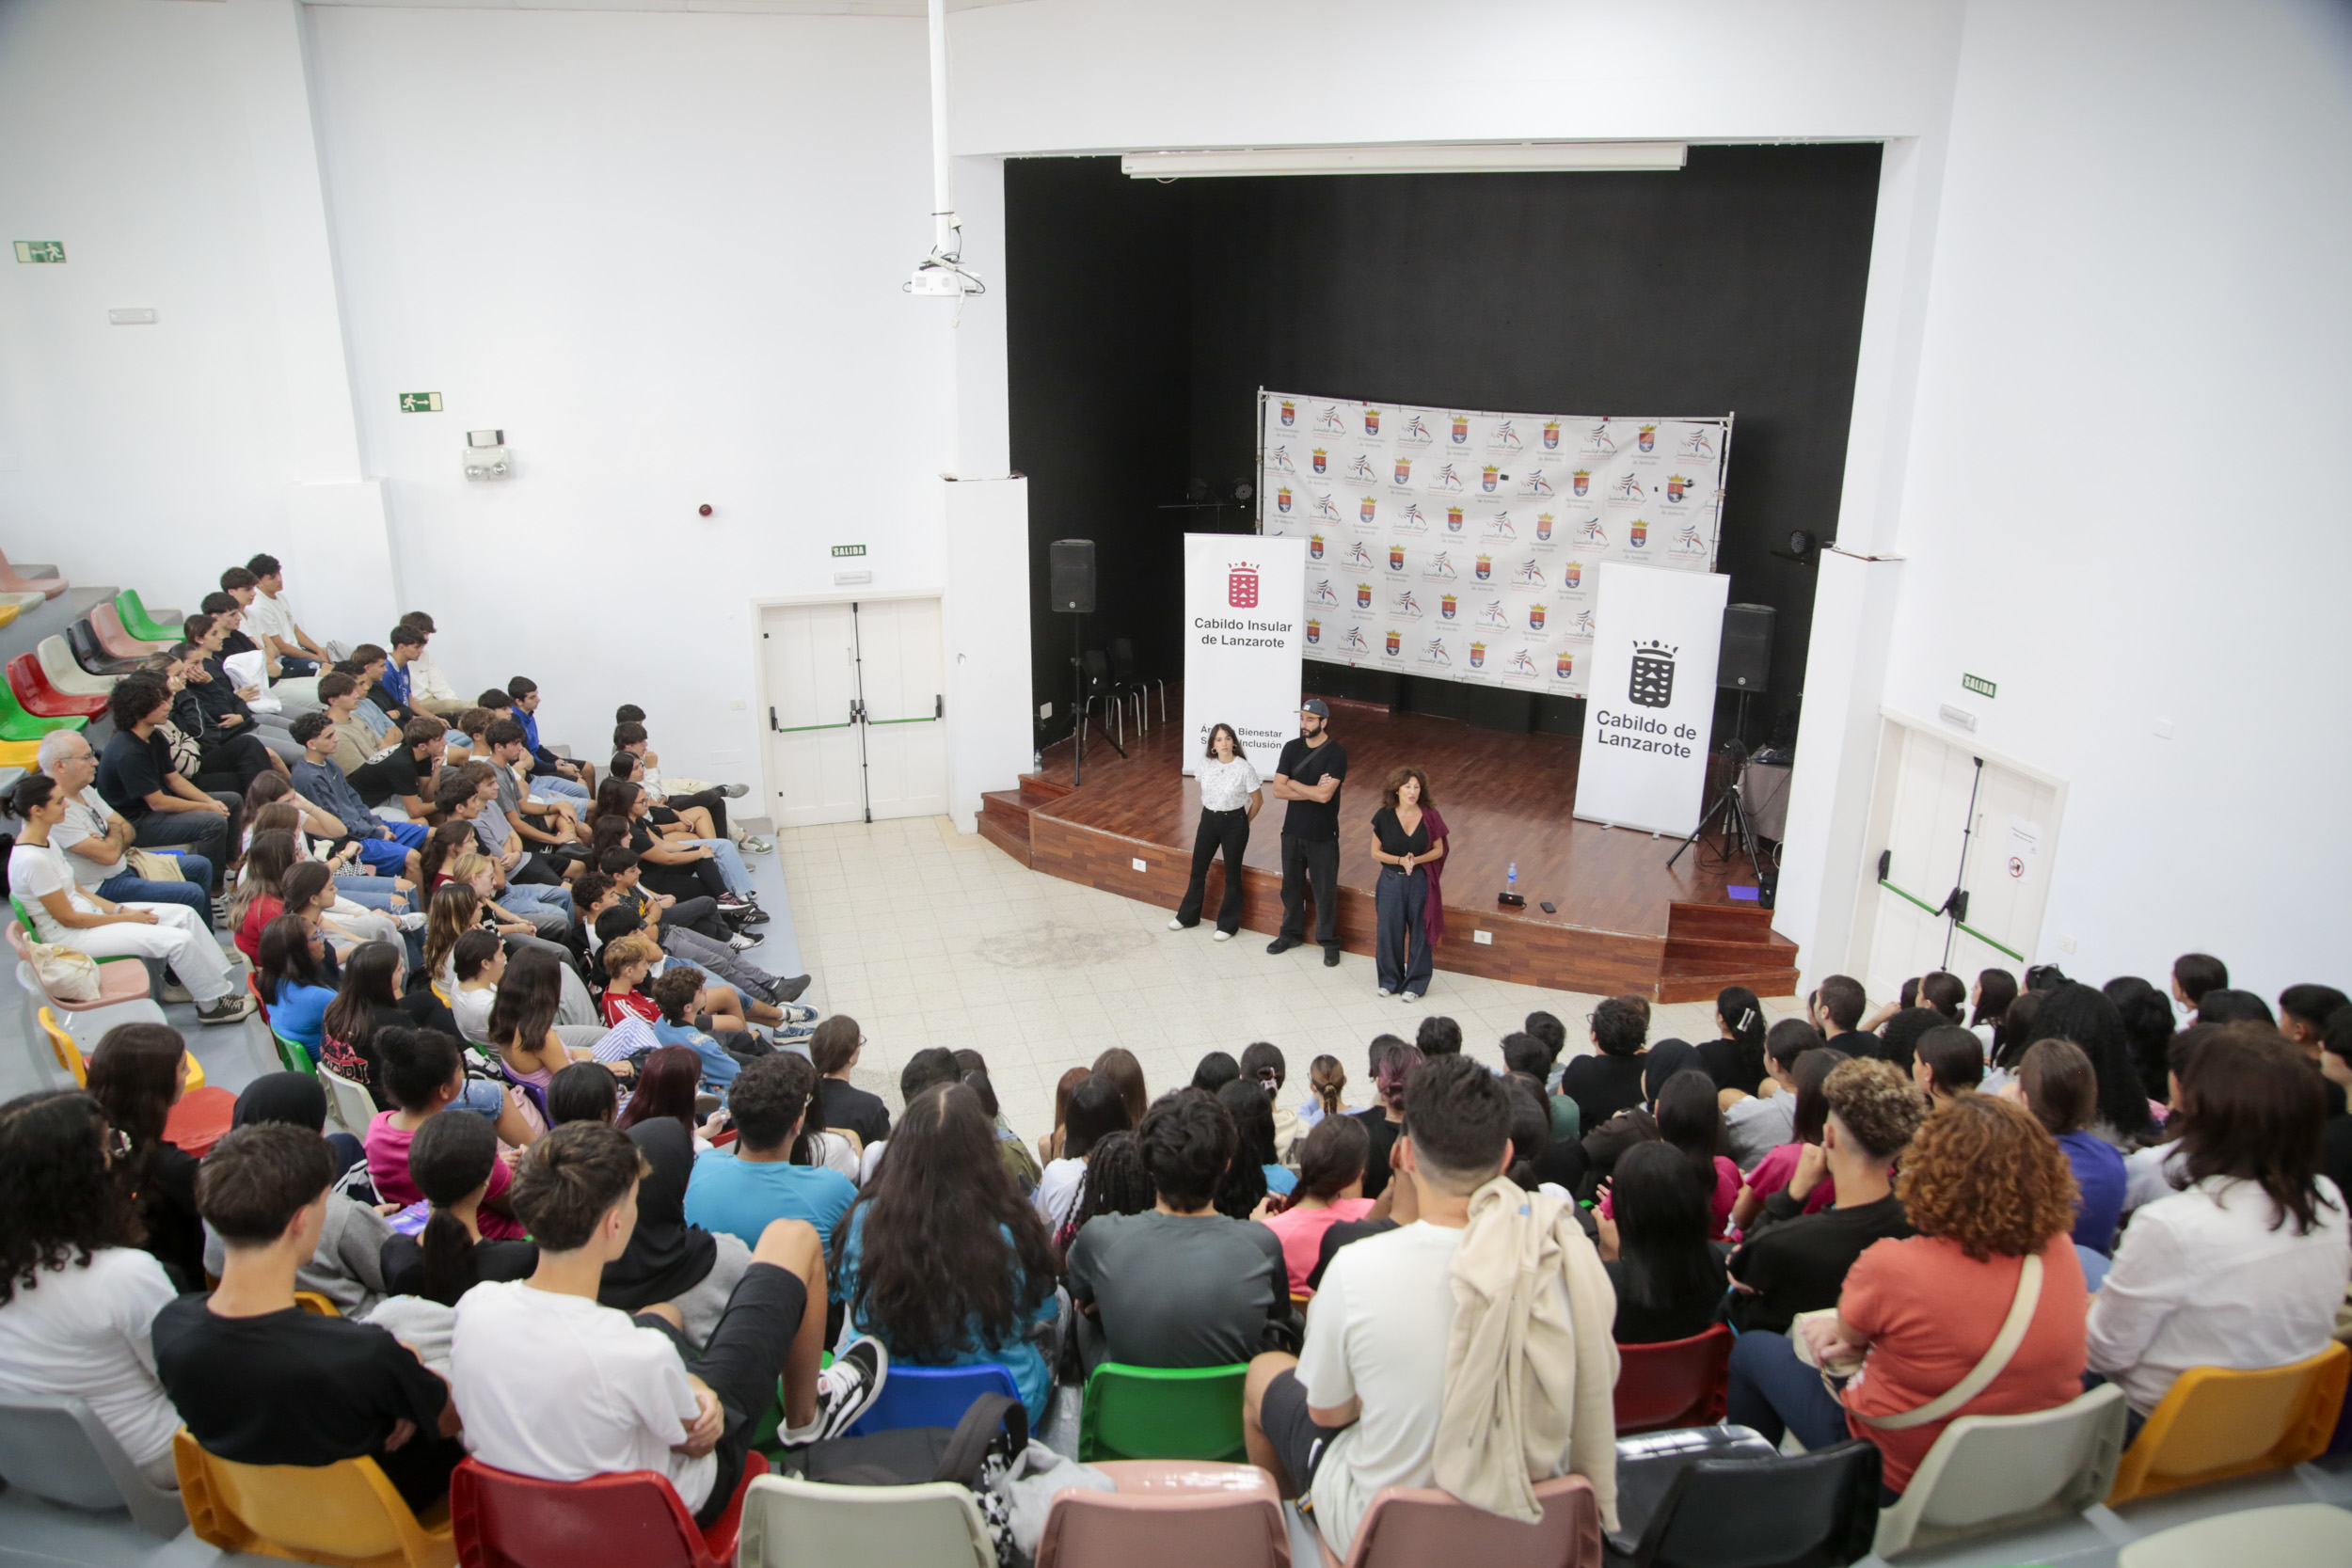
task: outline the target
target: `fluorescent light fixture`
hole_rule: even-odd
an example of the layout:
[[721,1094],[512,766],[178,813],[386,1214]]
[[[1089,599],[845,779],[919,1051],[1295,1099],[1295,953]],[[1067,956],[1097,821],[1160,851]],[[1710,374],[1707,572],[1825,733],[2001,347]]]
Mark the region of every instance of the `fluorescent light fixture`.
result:
[[1413,144],[1133,152],[1122,155],[1122,171],[1132,178],[1157,179],[1204,177],[1418,173],[1679,171],[1685,165],[1687,146],[1677,142]]

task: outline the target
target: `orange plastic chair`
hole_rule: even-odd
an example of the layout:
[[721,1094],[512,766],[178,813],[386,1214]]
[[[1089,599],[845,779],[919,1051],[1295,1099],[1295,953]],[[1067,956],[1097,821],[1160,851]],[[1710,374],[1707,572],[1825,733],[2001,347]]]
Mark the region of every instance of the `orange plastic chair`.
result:
[[167,641],[139,640],[128,632],[112,600],[101,600],[89,609],[87,620],[102,647],[112,657],[118,658],[142,658],[154,653],[167,651],[172,644]]
[[324,1466],[248,1465],[211,1455],[183,1429],[175,1435],[174,1459],[183,1502],[196,1536],[217,1548],[345,1568],[453,1568],[457,1559],[446,1505],[437,1505],[420,1520],[373,1459],[358,1458]]
[[[1441,1490],[1394,1487],[1380,1490],[1362,1517],[1345,1568],[1455,1568],[1473,1563],[1480,1568],[1601,1568],[1604,1538],[1597,1505],[1589,1482],[1581,1476],[1567,1476],[1536,1484],[1534,1491],[1545,1516],[1536,1524],[1524,1524],[1473,1508]],[[1317,1533],[1326,1568],[1342,1568],[1341,1561]]]
[[1618,1346],[1621,1367],[1613,1396],[1616,1431],[1621,1435],[1677,1428],[1711,1425],[1724,1418],[1727,1394],[1727,1363],[1734,1337],[1726,1326],[1717,1323],[1701,1335],[1679,1340]]
[[2341,1413],[2352,1367],[2352,1350],[2335,1342],[2307,1360],[2271,1369],[2241,1370],[2204,1367],[2188,1369],[2175,1382],[2123,1455],[2106,1502],[2111,1507],[2137,1498],[2306,1462],[2326,1451]]
[[303,1311],[309,1314],[326,1317],[341,1317],[340,1309],[323,1293],[308,1291],[295,1291],[294,1295],[295,1305]]
[[1270,1476],[1252,1465],[1184,1461],[1108,1461],[1096,1465],[1114,1481],[1118,1491],[1108,1494],[1073,1488],[1058,1494],[1052,1502],[1036,1556],[1036,1568],[1195,1568],[1203,1563],[1223,1568],[1290,1568],[1289,1544],[1279,1495]]

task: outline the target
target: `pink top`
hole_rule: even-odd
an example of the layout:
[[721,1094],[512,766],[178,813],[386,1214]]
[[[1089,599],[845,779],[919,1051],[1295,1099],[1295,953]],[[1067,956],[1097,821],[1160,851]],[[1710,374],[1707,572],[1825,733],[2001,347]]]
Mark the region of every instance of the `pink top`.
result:
[[[370,1174],[379,1200],[407,1205],[421,1201],[423,1196],[414,1184],[407,1161],[414,1133],[391,1126],[392,1112],[384,1110],[371,1120],[364,1142]],[[491,1211],[486,1204],[501,1197],[511,1184],[512,1175],[502,1158],[493,1162],[484,1207],[477,1213],[477,1227],[483,1240],[524,1239],[528,1233],[518,1222]]]
[[[1774,1147],[1760,1160],[1748,1176],[1747,1182],[1760,1201],[1788,1187],[1792,1179],[1805,1146],[1800,1141]],[[1834,1180],[1825,1175],[1806,1199],[1804,1213],[1810,1214],[1831,1207],[1836,1199]]]
[[[1714,1156],[1716,1185],[1710,1203],[1716,1237],[1724,1234],[1740,1188],[1740,1178],[1736,1164],[1725,1156]],[[1598,1212],[1602,1217],[1613,1219],[1613,1190],[1603,1195]]]
[[1262,1222],[1274,1231],[1282,1245],[1289,1279],[1289,1291],[1295,1295],[1309,1291],[1308,1280],[1318,1260],[1324,1235],[1332,1223],[1362,1219],[1375,1206],[1375,1199],[1338,1199],[1317,1210],[1286,1210]]

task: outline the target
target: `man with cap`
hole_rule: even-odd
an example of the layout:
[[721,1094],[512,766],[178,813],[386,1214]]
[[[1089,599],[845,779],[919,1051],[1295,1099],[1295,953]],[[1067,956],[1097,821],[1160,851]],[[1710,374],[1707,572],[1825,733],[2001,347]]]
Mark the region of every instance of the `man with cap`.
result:
[[1311,887],[1316,912],[1316,935],[1327,967],[1337,967],[1341,952],[1336,927],[1336,879],[1339,859],[1339,793],[1347,769],[1346,752],[1328,735],[1328,707],[1322,699],[1309,698],[1300,710],[1300,736],[1285,744],[1267,792],[1289,802],[1281,834],[1283,919],[1278,938],[1268,947],[1269,954],[1280,954],[1304,942],[1304,905]]

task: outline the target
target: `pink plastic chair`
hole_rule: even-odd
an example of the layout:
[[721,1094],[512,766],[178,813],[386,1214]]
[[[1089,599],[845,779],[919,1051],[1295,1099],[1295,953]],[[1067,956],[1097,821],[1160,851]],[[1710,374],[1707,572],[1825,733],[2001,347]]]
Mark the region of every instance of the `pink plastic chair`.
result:
[[1071,1488],[1053,1500],[1036,1557],[1036,1568],[1195,1568],[1203,1563],[1224,1568],[1290,1568],[1289,1545],[1278,1492],[1269,1475],[1252,1465],[1204,1462],[1156,1460],[1098,1462],[1119,1487],[1113,1495]]
[[[80,1013],[150,998],[150,974],[144,963],[134,958],[97,963],[101,995],[92,1000],[71,1000],[58,997],[43,985],[40,988],[51,1006],[62,1012]],[[33,965],[27,936],[21,922],[11,918],[6,922],[8,941],[36,984],[40,984],[38,969]]]
[[[1588,1481],[1577,1475],[1538,1483],[1534,1492],[1546,1513],[1538,1524],[1521,1524],[1472,1508],[1438,1489],[1387,1488],[1376,1495],[1360,1524],[1345,1568],[1600,1568],[1604,1540],[1597,1506]],[[1339,1559],[1323,1544],[1325,1568],[1343,1568]]]
[[60,577],[32,578],[24,577],[9,565],[4,553],[0,553],[0,590],[18,593],[36,592],[47,598],[54,598],[65,593],[71,584]]
[[90,608],[87,618],[92,630],[106,652],[116,658],[141,658],[152,654],[167,651],[173,644],[164,641],[146,641],[134,638],[125,627],[112,600],[101,600]]

